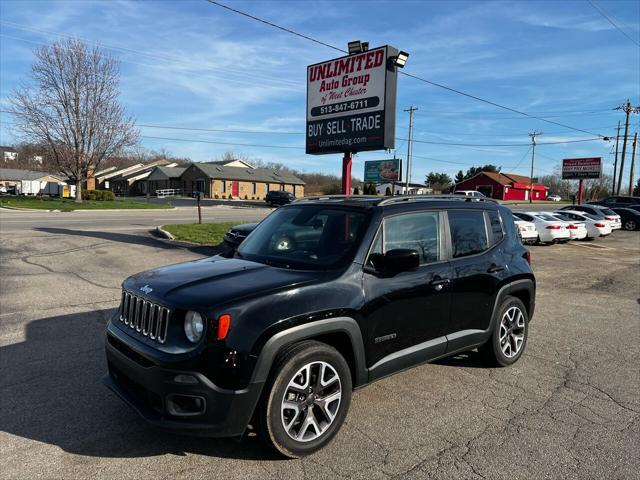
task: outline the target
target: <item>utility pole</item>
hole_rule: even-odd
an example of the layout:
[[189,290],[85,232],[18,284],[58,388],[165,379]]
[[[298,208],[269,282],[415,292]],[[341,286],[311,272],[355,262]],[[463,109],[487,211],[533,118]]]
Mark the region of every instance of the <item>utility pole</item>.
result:
[[635,163],[636,149],[638,138],[638,133],[636,132],[634,136],[633,144],[632,149],[632,153],[630,169],[629,186],[629,196],[633,196],[634,165]]
[[616,110],[623,110],[626,114],[624,138],[623,142],[620,169],[618,176],[618,182],[616,194],[619,195],[622,183],[623,173],[625,160],[627,139],[628,139],[629,119],[630,113],[640,113],[640,107],[635,107],[631,105],[628,99],[627,102],[614,108]]
[[620,120],[618,123],[616,138],[615,151],[614,169],[613,174],[612,189],[611,194],[615,196],[616,188],[616,178],[618,158],[618,149],[620,133]]
[[410,106],[410,108],[403,111],[409,112],[409,128],[408,137],[407,154],[406,177],[406,184],[405,195],[409,195],[409,187],[411,176],[411,158],[412,154],[413,132],[413,112],[419,109],[416,107]]
[[534,183],[533,179],[534,171],[535,151],[536,141],[536,136],[541,135],[543,133],[535,130],[529,134],[532,140],[532,150],[531,167],[530,186],[529,199],[529,203],[532,203],[533,197]]

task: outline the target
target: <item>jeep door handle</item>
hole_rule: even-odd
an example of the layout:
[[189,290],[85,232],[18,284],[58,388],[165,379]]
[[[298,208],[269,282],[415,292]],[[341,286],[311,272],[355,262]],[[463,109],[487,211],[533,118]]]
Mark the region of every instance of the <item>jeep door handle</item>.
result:
[[505,270],[505,267],[496,265],[497,264],[493,264],[487,269],[487,273],[497,273]]
[[444,287],[445,286],[450,284],[451,283],[450,279],[445,279],[437,278],[430,282],[431,287],[432,285],[436,291],[441,291]]

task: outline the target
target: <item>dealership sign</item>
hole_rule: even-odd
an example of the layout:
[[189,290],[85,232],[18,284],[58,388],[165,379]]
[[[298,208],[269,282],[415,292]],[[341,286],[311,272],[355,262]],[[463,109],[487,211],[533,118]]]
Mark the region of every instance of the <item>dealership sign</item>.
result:
[[307,67],[307,99],[306,154],[325,154],[347,152],[355,152],[395,148],[395,119],[397,70],[390,58],[397,56],[398,52],[394,47],[384,46],[378,48],[316,64]]
[[602,173],[602,161],[601,157],[593,157],[591,158],[583,158],[563,159],[562,170],[562,179],[587,179],[600,178]]
[[374,183],[395,182],[399,181],[400,169],[401,168],[399,159],[391,159],[387,160],[366,161],[364,169],[364,182],[369,183],[369,182]]

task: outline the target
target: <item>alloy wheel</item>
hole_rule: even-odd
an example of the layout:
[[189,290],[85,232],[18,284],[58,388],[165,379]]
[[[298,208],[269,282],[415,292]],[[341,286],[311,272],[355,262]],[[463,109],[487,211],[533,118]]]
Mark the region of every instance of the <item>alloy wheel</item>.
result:
[[340,378],[335,368],[325,361],[314,361],[303,366],[293,377],[288,384],[283,397],[281,407],[281,418],[284,429],[291,438],[300,442],[308,442],[316,439],[325,433],[333,423],[340,407],[342,394]]
[[631,231],[635,230],[637,226],[635,221],[631,220],[627,220],[624,225],[625,230]]
[[518,306],[511,306],[504,314],[501,320],[499,336],[499,341],[500,347],[504,355],[508,358],[512,358],[520,352],[524,343],[526,325],[524,315]]

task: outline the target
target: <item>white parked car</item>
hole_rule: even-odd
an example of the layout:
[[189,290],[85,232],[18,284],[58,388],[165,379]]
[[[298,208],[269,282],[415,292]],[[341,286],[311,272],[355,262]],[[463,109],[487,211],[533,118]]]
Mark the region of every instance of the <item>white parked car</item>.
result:
[[482,198],[487,198],[485,195],[478,191],[468,190],[458,190],[453,192],[454,195],[462,195],[471,197]]
[[544,212],[513,212],[514,215],[520,219],[534,223],[538,236],[537,238],[540,243],[551,243],[566,242],[570,240],[570,234],[566,222],[559,221],[550,215]]
[[547,198],[547,200],[557,202],[561,201],[561,196],[557,195],[549,195]]
[[584,222],[587,232],[587,239],[594,239],[598,237],[605,237],[611,233],[611,226],[609,222],[603,219],[586,212],[581,211],[561,210],[553,213],[559,213],[575,221]]
[[609,224],[612,228],[612,230],[619,229],[622,227],[621,217],[607,207],[591,204],[584,204],[580,205],[573,205],[561,208],[561,210],[579,211],[583,214],[589,214],[589,218],[596,220],[601,220]]
[[523,243],[528,244],[533,244],[537,242],[538,234],[534,223],[523,220],[518,219],[514,219],[514,222],[518,228]]
[[609,221],[611,226],[612,230],[617,230],[622,228],[622,223],[621,216],[611,209],[607,207],[598,205],[592,205],[605,215],[605,220]]
[[2,185],[0,185],[0,193],[7,193],[8,191],[6,186]]
[[586,238],[588,233],[585,223],[571,218],[558,212],[554,212],[550,214],[555,218],[561,221],[567,222],[571,240],[581,240]]

